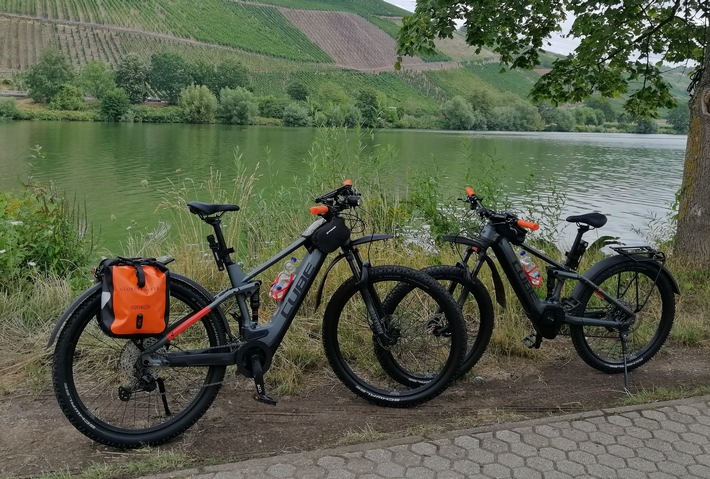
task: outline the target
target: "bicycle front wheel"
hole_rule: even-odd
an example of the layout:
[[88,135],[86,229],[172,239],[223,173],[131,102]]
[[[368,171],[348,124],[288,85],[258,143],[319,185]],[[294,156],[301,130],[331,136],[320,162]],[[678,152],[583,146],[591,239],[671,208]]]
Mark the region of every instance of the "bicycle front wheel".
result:
[[[382,306],[384,317],[378,318],[391,341],[384,345],[374,332],[373,319],[355,278],[351,278],[337,289],[326,308],[323,326],[323,342],[326,355],[333,370],[340,380],[356,394],[378,405],[397,407],[410,407],[427,401],[442,393],[454,378],[462,363],[466,345],[466,333],[461,313],[454,300],[444,287],[431,277],[419,271],[399,266],[382,266],[369,269],[368,287],[374,297]],[[391,358],[417,380],[407,384],[394,380],[383,367],[383,354]],[[406,285],[407,294],[397,303],[387,301],[387,296],[400,285]]]
[[[626,352],[628,370],[633,370],[650,360],[660,349],[668,337],[674,320],[675,310],[675,299],[672,286],[666,277],[660,273],[659,265],[651,262],[630,260],[612,265],[593,276],[589,279],[636,314],[635,319],[629,329]],[[571,339],[578,354],[589,366],[606,373],[620,373],[624,371],[624,357],[618,329],[595,326],[570,325]],[[625,314],[590,288],[586,288],[579,300],[577,311],[582,311],[582,316],[597,319],[617,320]]]
[[[101,290],[99,289],[78,307],[67,321],[58,339],[54,354],[52,374],[54,390],[63,413],[77,429],[91,439],[108,446],[127,448],[161,444],[181,434],[201,417],[214,400],[225,374],[225,366],[213,367],[145,367],[139,360],[142,349],[156,341],[156,336],[137,339],[125,339],[109,337],[100,330],[97,319],[100,309]],[[225,328],[221,318],[212,313],[188,329],[163,348],[164,352],[190,350],[199,351],[227,344]],[[210,301],[197,288],[173,275],[170,281],[170,322],[197,312]]]

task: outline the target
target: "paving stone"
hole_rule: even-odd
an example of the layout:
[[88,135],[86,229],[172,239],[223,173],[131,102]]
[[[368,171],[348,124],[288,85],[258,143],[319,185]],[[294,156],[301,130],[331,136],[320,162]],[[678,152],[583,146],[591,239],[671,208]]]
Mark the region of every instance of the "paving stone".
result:
[[556,469],[561,472],[569,475],[574,476],[580,475],[585,473],[585,467],[579,463],[568,460],[564,459],[566,460],[557,461],[555,465]]
[[465,477],[472,477],[478,475],[481,471],[481,465],[467,459],[463,459],[459,461],[454,461],[451,466],[454,471],[462,473]]
[[614,444],[606,447],[607,452],[612,455],[622,458],[627,458],[636,457],[634,450],[626,446],[619,444]]
[[513,479],[543,479],[542,473],[527,467],[521,467],[513,469]]
[[293,477],[296,471],[296,467],[291,464],[277,464],[270,467],[266,470],[267,474],[275,478],[289,478]]
[[648,477],[646,473],[635,469],[629,468],[625,468],[617,470],[617,474],[619,478],[628,479],[647,479]]
[[584,451],[572,451],[568,453],[569,459],[573,461],[583,465],[594,464],[597,460],[594,455]]
[[550,440],[550,447],[558,449],[564,451],[572,451],[577,449],[577,444],[573,441],[569,439],[562,437],[555,437]]
[[423,467],[417,466],[419,467],[408,468],[404,476],[408,479],[435,479],[435,472],[429,469]]
[[443,471],[451,468],[451,461],[447,458],[442,457],[438,456],[429,456],[424,458],[422,465],[423,466],[435,471]]
[[377,465],[374,472],[384,477],[401,477],[405,474],[406,469],[402,466],[393,462],[384,462]]
[[480,465],[472,461],[468,460],[458,460],[452,462],[452,469],[463,474],[468,477],[474,476],[480,473],[481,467]]
[[517,455],[513,453],[502,453],[504,454],[499,454],[497,458],[497,462],[503,465],[511,468],[522,467],[524,464],[524,458]]
[[437,448],[434,444],[427,442],[420,442],[410,446],[410,449],[413,453],[425,456],[430,456],[436,454]]
[[482,440],[480,447],[492,453],[497,454],[509,451],[509,445],[505,442],[491,437],[486,439]]
[[372,472],[376,464],[371,461],[363,458],[354,457],[347,460],[344,467],[348,470],[357,474],[362,474]]
[[422,460],[422,456],[415,454],[407,448],[403,450],[401,449],[393,451],[394,455],[392,461],[402,466],[407,467],[411,467],[416,466],[421,464]]
[[465,449],[470,449],[479,447],[480,444],[480,440],[471,436],[461,436],[454,439],[454,444]]
[[392,452],[388,450],[384,449],[374,449],[372,450],[365,451],[364,456],[367,459],[377,463],[382,462],[390,461],[392,457]]
[[483,466],[482,470],[482,474],[487,477],[498,479],[503,479],[512,478],[512,470],[509,468],[500,464],[488,464]]
[[655,463],[646,459],[640,458],[630,458],[626,460],[629,468],[637,470],[648,473],[658,471],[658,469]]

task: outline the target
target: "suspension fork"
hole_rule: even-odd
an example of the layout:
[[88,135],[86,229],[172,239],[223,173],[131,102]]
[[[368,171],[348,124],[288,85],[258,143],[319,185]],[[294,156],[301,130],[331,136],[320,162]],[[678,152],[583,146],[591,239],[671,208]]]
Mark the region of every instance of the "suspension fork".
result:
[[386,314],[384,306],[369,279],[370,263],[361,261],[357,248],[354,248],[345,252],[345,258],[349,265],[357,282],[358,288],[366,305],[370,327],[373,333],[382,345],[390,345],[397,341],[387,333],[385,323]]

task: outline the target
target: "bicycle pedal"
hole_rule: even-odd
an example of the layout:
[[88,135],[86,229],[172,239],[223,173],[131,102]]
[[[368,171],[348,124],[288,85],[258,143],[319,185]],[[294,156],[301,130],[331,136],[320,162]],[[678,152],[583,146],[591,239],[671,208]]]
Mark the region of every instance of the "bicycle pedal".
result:
[[254,399],[258,402],[259,402],[274,406],[277,404],[278,400],[270,396],[262,394],[254,394]]
[[530,334],[521,340],[523,344],[530,349],[539,349],[542,341],[542,337],[534,332]]

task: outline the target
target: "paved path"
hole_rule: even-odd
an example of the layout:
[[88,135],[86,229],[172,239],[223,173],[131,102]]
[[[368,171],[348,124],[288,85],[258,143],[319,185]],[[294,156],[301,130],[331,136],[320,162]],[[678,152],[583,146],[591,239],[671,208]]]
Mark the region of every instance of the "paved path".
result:
[[149,477],[153,479],[302,478],[379,478],[448,479],[472,477],[533,479],[580,478],[660,479],[669,478],[710,478],[710,395],[684,400],[604,410],[453,432],[430,439],[414,437],[341,448],[309,452],[173,472]]

